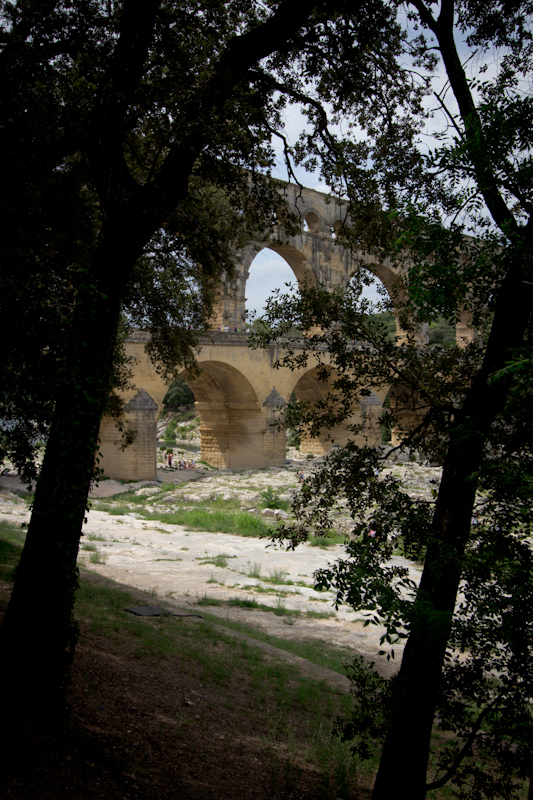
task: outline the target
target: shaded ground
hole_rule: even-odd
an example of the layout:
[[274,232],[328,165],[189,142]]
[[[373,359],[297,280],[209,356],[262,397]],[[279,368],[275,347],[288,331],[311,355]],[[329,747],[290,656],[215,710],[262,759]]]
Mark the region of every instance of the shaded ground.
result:
[[[229,635],[208,621],[191,618],[136,618],[124,613],[123,608],[129,601],[145,604],[151,600],[145,596],[110,593],[99,598],[96,589],[103,579],[84,574],[80,594],[81,638],[76,651],[69,697],[72,723],[56,732],[47,725],[3,746],[0,797],[7,800],[87,800],[95,798],[163,800],[174,798],[189,800],[290,799],[364,797],[344,749],[331,741],[331,724],[337,712],[342,710],[345,695],[338,682],[302,679],[297,665],[279,661],[273,647],[268,651],[242,636]],[[3,612],[9,592],[9,583],[0,584],[0,605]]]
[[[313,574],[344,555],[344,546],[336,545],[323,549],[304,544],[292,552],[271,544],[268,539],[192,530],[180,525],[139,518],[144,506],[133,504],[121,506],[122,490],[126,490],[150,510],[159,508],[166,512],[187,504],[187,497],[193,492],[211,496],[217,492],[228,498],[228,491],[244,495],[249,484],[261,488],[260,480],[269,485],[275,480],[280,488],[297,480],[289,471],[204,476],[186,489],[187,493],[160,492],[157,486],[140,484],[121,485],[114,481],[103,481],[92,496],[105,499],[107,511],[98,510],[98,506],[89,512],[80,549],[79,564],[115,581],[150,592],[156,602],[162,599],[196,612],[203,609],[216,616],[246,623],[281,639],[307,640],[344,647],[377,663],[381,673],[388,675],[395,671],[402,651],[402,645],[396,645],[397,660],[391,662],[380,656],[382,628],[374,625],[365,626],[365,616],[354,612],[348,606],[333,607],[334,593],[314,591]],[[0,516],[15,522],[25,522],[30,518],[27,506],[11,496],[0,494]],[[393,562],[408,568],[411,579],[418,581],[420,570],[398,555]],[[179,471],[188,477],[191,470]],[[107,503],[113,494],[116,500]]]
[[[368,797],[368,773],[357,774],[347,746],[331,735],[336,718],[349,712],[347,677],[299,656],[221,627],[216,620],[249,623],[282,641],[338,651],[345,660],[358,650],[371,658],[378,651],[378,636],[347,610],[332,618],[306,617],[308,608],[331,609],[331,598],[317,596],[311,586],[313,571],[340,553],[306,547],[293,554],[266,548],[264,541],[224,534],[192,533],[177,525],[149,524],[132,514],[119,517],[92,510],[84,539],[106,556],[98,563],[89,562],[93,551],[82,551],[82,588],[77,609],[82,625],[69,691],[70,725],[55,730],[48,724],[13,741],[9,731],[1,753],[0,800],[87,800],[97,798],[116,800],[249,800],[324,800]],[[27,507],[12,492],[21,490],[14,479],[1,478],[0,516],[18,526],[29,517]],[[130,604],[155,604],[204,616],[203,620],[190,617],[135,618],[123,610]],[[262,612],[226,605],[236,593],[279,608]],[[279,571],[307,586],[272,586],[266,578]],[[11,581],[0,582],[0,613],[7,604]],[[225,554],[229,557],[225,566],[200,562]],[[109,482],[98,491],[103,496],[116,493],[118,487]],[[206,594],[223,605],[205,605]],[[117,587],[102,597],[99,586]],[[150,595],[140,595],[138,589],[150,589]]]

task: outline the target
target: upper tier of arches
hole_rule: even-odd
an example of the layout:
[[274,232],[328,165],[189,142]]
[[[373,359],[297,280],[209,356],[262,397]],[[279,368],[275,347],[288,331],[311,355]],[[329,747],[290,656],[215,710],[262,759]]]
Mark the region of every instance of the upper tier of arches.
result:
[[[347,219],[347,204],[318,191],[288,183],[280,189],[289,207],[297,210],[300,215],[301,227],[297,234],[289,235],[279,226],[274,226],[245,247],[237,254],[234,274],[222,281],[214,307],[211,325],[212,330],[244,331],[246,327],[246,289],[250,274],[250,268],[258,252],[265,248],[272,250],[281,256],[291,268],[298,285],[319,283],[327,288],[345,287],[357,270],[367,270],[383,285],[391,300],[402,297],[401,269],[390,260],[378,261],[362,251],[352,252],[341,244],[338,234]],[[457,342],[463,343],[472,340],[473,334],[464,313],[458,310]],[[419,329],[417,337],[420,344],[428,344],[428,329],[426,324]],[[395,313],[398,342],[405,341],[406,335],[399,322],[399,315]],[[283,287],[272,286],[272,290]]]

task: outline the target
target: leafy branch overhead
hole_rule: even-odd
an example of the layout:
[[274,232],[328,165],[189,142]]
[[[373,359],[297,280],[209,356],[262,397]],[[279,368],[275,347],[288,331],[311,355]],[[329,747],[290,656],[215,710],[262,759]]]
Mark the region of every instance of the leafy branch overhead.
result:
[[[291,231],[296,219],[270,175],[276,161],[271,132],[284,133],[284,114],[303,78],[333,62],[323,42],[347,21],[358,42],[347,36],[338,41],[363,63],[369,43],[375,40],[391,54],[397,41],[393,12],[380,2],[331,5],[314,1],[301,8],[286,0],[274,3],[149,0],[145,2],[53,1],[3,3],[0,18],[0,74],[2,81],[0,136],[6,189],[1,195],[2,318],[8,332],[0,356],[2,375],[0,456],[12,458],[25,478],[33,477],[36,439],[46,438],[46,450],[36,489],[31,522],[12,598],[0,630],[2,676],[16,699],[5,713],[14,723],[60,704],[78,632],[72,610],[77,582],[76,559],[90,484],[97,474],[98,433],[103,411],[120,410],[113,392],[128,380],[128,365],[120,354],[120,343],[129,326],[140,325],[152,334],[151,350],[167,376],[175,373],[177,362],[192,370],[198,331],[206,324],[220,280],[231,277],[237,248],[276,222]],[[28,675],[36,651],[42,654],[39,675]]]
[[[349,92],[355,86],[348,66],[323,75],[313,88],[325,103],[331,102],[337,125],[325,132],[319,112],[309,112],[316,129],[302,135],[295,154],[300,163],[321,169],[323,178],[347,201],[347,215],[338,237],[351,251],[360,268],[344,291],[305,285],[296,301],[279,293],[270,304],[255,343],[277,342],[285,346],[278,363],[314,373],[321,387],[314,402],[306,398],[289,405],[288,424],[306,435],[334,436],[344,419],[353,442],[331,452],[325,465],[306,481],[296,504],[297,523],[281,532],[290,547],[306,540],[311,530],[331,531],[339,508],[349,509],[352,520],[344,558],[316,575],[319,585],[335,589],[337,597],[385,626],[384,645],[405,642],[401,665],[392,685],[378,682],[354,666],[354,680],[367,681],[376,709],[372,722],[360,686],[354,720],[344,729],[360,754],[370,754],[369,731],[383,744],[373,800],[394,796],[398,774],[408,797],[423,798],[428,790],[453,782],[460,797],[520,797],[524,778],[531,780],[532,623],[530,602],[533,465],[530,368],[532,295],[530,86],[532,59],[531,4],[523,3],[487,5],[449,0],[430,5],[413,0],[399,24],[405,92],[388,119],[385,104],[368,106]],[[372,391],[385,398],[381,423],[393,432],[393,453],[413,450],[443,466],[431,502],[410,498],[383,470],[390,455],[364,447],[365,422],[358,410]],[[423,327],[444,318],[467,337],[454,343],[427,345]],[[388,269],[398,276],[393,286],[389,281],[377,307],[362,298],[370,274],[383,281]],[[419,586],[415,587],[392,557],[398,552],[425,562]],[[443,728],[448,744],[430,768],[433,724]],[[396,342],[375,311],[393,314],[396,321]],[[391,97],[386,79],[382,81],[384,97]]]

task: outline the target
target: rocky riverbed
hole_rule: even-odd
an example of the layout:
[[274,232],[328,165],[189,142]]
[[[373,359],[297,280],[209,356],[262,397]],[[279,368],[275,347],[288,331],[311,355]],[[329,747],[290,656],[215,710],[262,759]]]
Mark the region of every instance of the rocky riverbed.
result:
[[[280,638],[323,640],[379,661],[381,628],[365,624],[365,616],[344,606],[334,609],[332,593],[315,591],[313,574],[344,555],[344,546],[338,543],[325,549],[307,544],[288,552],[265,538],[197,529],[199,524],[177,523],[172,515],[179,511],[199,509],[216,513],[253,515],[268,524],[275,524],[276,518],[290,516],[290,498],[299,491],[298,471],[310,472],[315,466],[307,460],[293,460],[286,468],[237,472],[226,470],[159,470],[160,483],[121,484],[114,481],[104,481],[92,491],[92,506],[84,529],[79,558],[80,568],[97,572],[120,583],[150,592],[153,602],[198,613],[204,612],[248,623]],[[396,474],[412,497],[430,498],[439,474],[439,469],[414,463],[393,465],[382,472]],[[19,524],[29,520],[28,504],[17,494],[22,488],[15,477],[3,476],[0,480],[0,518]],[[397,555],[395,562],[407,567],[413,580],[419,580],[420,567]],[[265,499],[274,496],[289,509],[269,508]],[[391,672],[390,662],[382,660],[382,672]]]

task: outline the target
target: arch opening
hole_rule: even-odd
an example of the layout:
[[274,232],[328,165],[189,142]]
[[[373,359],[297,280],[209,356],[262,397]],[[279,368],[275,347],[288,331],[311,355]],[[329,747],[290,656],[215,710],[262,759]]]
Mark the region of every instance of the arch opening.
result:
[[[360,263],[360,270],[364,272],[365,278],[362,287],[361,298],[368,301],[372,304],[370,313],[379,315],[387,327],[392,326],[391,334],[398,344],[406,343],[410,334],[402,327],[399,308],[402,304],[404,296],[404,289],[395,270],[385,264]],[[427,345],[429,336],[427,323],[422,323],[416,333],[416,338],[420,345]],[[357,282],[361,279],[354,276],[351,281]]]
[[248,317],[261,316],[264,312],[267,300],[273,293],[275,289],[280,289],[284,293],[295,295],[297,291],[297,276],[293,268],[283,255],[272,248],[263,248],[256,256],[250,265],[248,278],[246,284],[246,295],[245,306]]
[[[334,446],[344,447],[350,439],[360,446],[370,446],[374,447],[380,445],[382,436],[380,422],[382,410],[382,403],[377,393],[371,391],[369,395],[352,404],[349,416],[342,422],[328,429],[322,429],[316,436],[309,426],[299,428],[298,435],[301,452],[316,455],[327,455]],[[331,394],[331,402],[335,403],[333,382],[338,375],[337,370],[332,370],[328,380],[322,380],[319,367],[313,367],[300,377],[294,387],[293,392],[296,399],[313,405],[327,399]],[[355,433],[347,428],[354,425],[359,427],[359,432]]]
[[305,223],[307,224],[307,228],[308,232],[313,233],[320,233],[321,223],[319,216],[315,212],[309,211],[305,216]]
[[174,464],[179,465],[183,461],[188,466],[188,462],[193,461],[200,456],[199,433],[199,416],[195,406],[196,398],[189,384],[182,375],[178,375],[171,383],[162,401],[161,413],[157,429],[157,467],[168,466],[168,455],[172,455]]
[[241,371],[226,362],[211,360],[200,362],[201,372],[195,376],[185,371],[181,374],[189,384],[196,398],[195,407],[200,417],[201,459],[218,468],[251,469],[263,467],[269,460],[271,452],[278,451],[280,447],[274,447],[277,430],[268,424],[266,409],[262,407],[250,382]]

